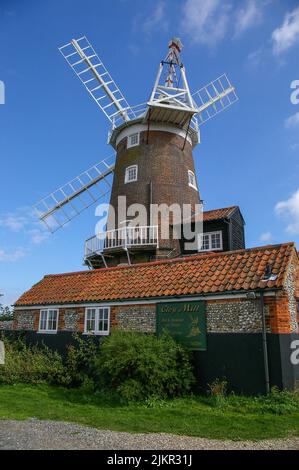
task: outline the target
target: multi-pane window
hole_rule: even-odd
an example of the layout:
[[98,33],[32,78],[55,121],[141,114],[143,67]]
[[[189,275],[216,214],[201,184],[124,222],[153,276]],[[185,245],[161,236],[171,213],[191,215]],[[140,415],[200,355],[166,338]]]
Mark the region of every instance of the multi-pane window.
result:
[[211,234],[211,249],[221,249],[222,247],[221,233],[220,232],[216,232]]
[[58,322],[58,310],[56,309],[45,309],[40,311],[39,330],[41,332],[57,332]]
[[197,190],[197,187],[195,175],[191,170],[188,170],[188,178],[189,186]]
[[139,133],[135,133],[128,136],[127,145],[128,148],[139,145]]
[[95,319],[96,309],[94,308],[89,308],[87,309],[86,310],[85,332],[94,332],[95,330]]
[[222,241],[222,233],[221,231],[213,232],[203,233],[201,236],[201,246],[200,251],[207,251],[222,250],[223,246]]
[[135,181],[137,181],[138,171],[138,167],[137,165],[133,165],[126,168],[125,177],[125,183],[129,183]]
[[109,335],[109,325],[110,307],[94,307],[92,308],[86,308],[85,319],[85,333],[90,333],[102,335]]
[[109,308],[99,308],[98,317],[98,331],[100,332],[107,333],[108,335],[109,325]]

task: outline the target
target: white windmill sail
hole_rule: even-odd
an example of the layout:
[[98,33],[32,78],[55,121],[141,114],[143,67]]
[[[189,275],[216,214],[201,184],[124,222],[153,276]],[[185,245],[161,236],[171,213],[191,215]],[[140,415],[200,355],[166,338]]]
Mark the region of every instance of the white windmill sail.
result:
[[134,117],[134,113],[117,85],[112,78],[108,71],[90,43],[85,36],[70,41],[59,49],[61,53],[97,104],[107,117],[112,123],[113,127],[129,120],[129,116]]
[[211,82],[199,90],[195,92],[192,96],[196,104],[197,110],[198,124],[201,125],[237,101],[238,97],[236,94],[235,89],[230,82],[225,73],[215,80]]
[[112,184],[115,161],[115,155],[114,155],[96,164],[67,183],[39,201],[34,207],[39,219],[43,222],[52,233],[59,229],[101,198],[110,193]]

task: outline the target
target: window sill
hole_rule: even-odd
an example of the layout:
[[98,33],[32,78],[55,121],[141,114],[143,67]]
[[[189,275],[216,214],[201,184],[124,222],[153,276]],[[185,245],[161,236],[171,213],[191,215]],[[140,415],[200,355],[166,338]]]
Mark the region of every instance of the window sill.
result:
[[127,149],[129,149],[140,145],[138,142],[137,144],[129,145],[128,144]]
[[109,332],[83,332],[82,335],[91,336],[108,336],[109,334]]
[[222,251],[223,250],[222,246],[221,248],[214,248],[199,250],[198,252],[200,253],[209,252]]
[[50,331],[46,330],[38,330],[37,333],[40,334],[57,334],[57,330],[53,331],[55,330],[48,330]]

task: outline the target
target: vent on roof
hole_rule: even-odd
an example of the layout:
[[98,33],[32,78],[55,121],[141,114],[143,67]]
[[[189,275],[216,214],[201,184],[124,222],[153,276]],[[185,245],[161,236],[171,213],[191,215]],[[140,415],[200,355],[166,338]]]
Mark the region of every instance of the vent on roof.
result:
[[265,282],[270,281],[274,281],[276,280],[278,276],[277,275],[272,273],[272,266],[269,264],[267,264],[265,270],[262,280],[263,281]]

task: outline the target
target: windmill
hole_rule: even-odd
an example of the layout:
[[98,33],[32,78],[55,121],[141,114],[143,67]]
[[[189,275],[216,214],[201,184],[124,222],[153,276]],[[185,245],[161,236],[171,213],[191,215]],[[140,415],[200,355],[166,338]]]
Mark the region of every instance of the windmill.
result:
[[117,227],[109,228],[109,220],[104,236],[97,234],[86,241],[84,260],[87,265],[94,268],[128,262],[146,261],[179,253],[178,240],[161,240],[159,232],[161,226],[152,224],[151,214],[144,225],[137,227],[130,227],[127,220],[119,220],[118,207],[118,196],[125,196],[127,206],[139,202],[149,209],[149,215],[153,204],[191,204],[192,207],[199,203],[200,199],[195,173],[192,150],[200,140],[199,127],[238,100],[234,88],[225,74],[191,94],[186,76],[185,68],[181,61],[182,42],[177,38],[173,38],[168,45],[168,52],[164,60],[160,63],[154,86],[149,99],[146,103],[134,107],[130,106],[103,63],[88,40],[83,36],[59,48],[60,52],[73,70],[97,105],[112,124],[108,134],[108,142],[114,149],[114,154],[96,164],[40,201],[35,206],[39,219],[53,232],[62,227],[99,199],[110,193],[110,204],[116,211]]

